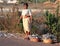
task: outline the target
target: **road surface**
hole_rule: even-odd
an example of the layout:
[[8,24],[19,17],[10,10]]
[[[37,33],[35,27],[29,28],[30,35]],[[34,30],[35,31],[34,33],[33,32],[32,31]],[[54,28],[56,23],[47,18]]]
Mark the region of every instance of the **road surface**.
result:
[[11,38],[0,38],[0,46],[60,46],[60,44],[59,43],[51,44],[45,44],[41,42],[32,42],[28,40],[21,39]]

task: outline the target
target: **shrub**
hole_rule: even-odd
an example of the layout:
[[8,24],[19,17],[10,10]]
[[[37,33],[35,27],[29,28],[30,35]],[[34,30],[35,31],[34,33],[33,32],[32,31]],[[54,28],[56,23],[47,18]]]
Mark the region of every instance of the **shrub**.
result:
[[60,22],[59,24],[60,20],[59,18],[58,20],[58,16],[57,18],[54,14],[52,14],[47,11],[46,10],[45,16],[46,14],[46,20],[48,21],[44,22],[48,25],[49,31],[49,33],[52,33],[58,37],[56,38],[60,37],[59,35],[60,33],[59,29],[60,31]]

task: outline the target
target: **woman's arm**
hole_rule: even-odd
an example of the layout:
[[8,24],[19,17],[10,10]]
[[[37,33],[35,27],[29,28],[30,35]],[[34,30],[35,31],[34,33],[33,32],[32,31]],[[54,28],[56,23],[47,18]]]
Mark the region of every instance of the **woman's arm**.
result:
[[31,10],[29,10],[30,21],[32,24],[32,14]]
[[32,14],[30,17],[30,21],[32,24]]

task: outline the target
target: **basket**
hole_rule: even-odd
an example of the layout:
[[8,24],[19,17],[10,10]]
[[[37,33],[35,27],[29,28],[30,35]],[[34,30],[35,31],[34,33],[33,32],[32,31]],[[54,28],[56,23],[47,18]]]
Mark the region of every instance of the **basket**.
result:
[[43,43],[51,44],[52,43],[52,39],[43,39]]
[[39,39],[37,38],[31,38],[30,41],[35,42],[39,42]]

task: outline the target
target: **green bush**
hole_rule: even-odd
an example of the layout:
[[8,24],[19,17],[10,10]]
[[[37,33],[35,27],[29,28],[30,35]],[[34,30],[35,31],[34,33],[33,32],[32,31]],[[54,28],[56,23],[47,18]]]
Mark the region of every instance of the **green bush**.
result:
[[60,36],[59,37],[60,33],[60,18],[59,16],[59,20],[58,17],[55,16],[57,15],[52,14],[47,11],[46,10],[45,16],[46,14],[46,20],[48,21],[44,22],[48,25],[49,29],[49,33],[52,33],[57,36],[58,39]]

